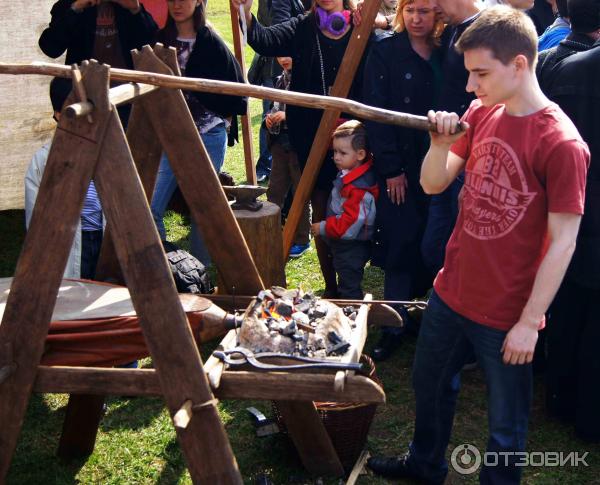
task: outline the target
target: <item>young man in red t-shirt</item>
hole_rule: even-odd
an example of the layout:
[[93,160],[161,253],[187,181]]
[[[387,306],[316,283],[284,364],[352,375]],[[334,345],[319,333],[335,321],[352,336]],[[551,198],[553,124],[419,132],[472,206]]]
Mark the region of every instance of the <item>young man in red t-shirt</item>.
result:
[[[437,126],[421,169],[421,184],[427,193],[441,193],[464,169],[465,180],[457,223],[446,250],[445,264],[437,277],[418,339],[413,371],[416,406],[415,430],[408,454],[401,458],[372,458],[368,465],[379,474],[395,477],[411,477],[442,484],[448,469],[445,454],[451,432],[459,384],[459,372],[472,350],[487,380],[489,439],[486,452],[495,453],[483,462],[480,477],[482,483],[519,483],[525,447],[532,390],[531,364],[539,329],[543,327],[545,314],[561,282],[572,255],[584,205],[584,194],[589,152],[573,124],[561,110],[544,96],[536,81],[537,36],[534,25],[526,15],[509,7],[501,6],[488,9],[466,30],[457,44],[470,74],[466,89],[478,96],[460,122],[456,113],[429,112],[429,120]],[[456,449],[451,460],[456,471],[473,472],[481,466],[483,453],[468,455],[472,449],[464,445]]]

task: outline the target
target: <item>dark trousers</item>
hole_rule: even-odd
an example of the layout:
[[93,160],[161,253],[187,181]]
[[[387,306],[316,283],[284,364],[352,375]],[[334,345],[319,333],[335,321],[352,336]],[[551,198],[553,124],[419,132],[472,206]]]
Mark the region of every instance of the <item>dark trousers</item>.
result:
[[454,228],[459,211],[458,198],[464,180],[461,174],[444,192],[432,196],[430,202],[426,228],[423,237],[421,248],[422,253],[425,264],[430,271],[435,274],[443,267],[445,255],[446,246]]
[[[296,192],[301,176],[301,169],[299,164],[297,155],[291,147],[275,142],[271,145],[272,161],[271,175],[266,195],[268,201],[276,204],[283,209],[286,197],[291,188]],[[309,243],[310,225],[310,220],[309,203],[307,202],[305,206],[299,222],[294,242],[294,244],[305,245]]]
[[333,266],[337,275],[337,280],[338,296],[343,299],[363,299],[362,283],[364,268],[370,258],[371,250],[371,241],[349,240],[339,240],[327,239],[333,256]]
[[549,412],[562,419],[574,422],[576,434],[582,439],[600,442],[600,290],[587,288],[567,279],[563,283],[553,303],[547,330],[547,390],[546,401]]
[[[414,434],[410,449],[408,465],[423,478],[431,482],[442,483],[447,473],[448,467],[445,456],[452,429],[456,403],[460,386],[460,371],[473,351],[476,355],[477,361],[485,376],[487,392],[489,438],[486,452],[521,452],[525,450],[528,421],[532,396],[532,365],[507,365],[503,363],[501,349],[507,332],[484,326],[463,317],[451,309],[433,292],[423,318],[419,334],[413,367],[413,385],[416,402],[416,414]],[[481,466],[480,482],[490,484],[519,484],[522,467],[515,466],[516,459],[512,454],[506,461],[502,458],[497,466]]]
[[82,231],[81,264],[80,274],[82,279],[95,279],[96,269],[103,238],[103,231]]

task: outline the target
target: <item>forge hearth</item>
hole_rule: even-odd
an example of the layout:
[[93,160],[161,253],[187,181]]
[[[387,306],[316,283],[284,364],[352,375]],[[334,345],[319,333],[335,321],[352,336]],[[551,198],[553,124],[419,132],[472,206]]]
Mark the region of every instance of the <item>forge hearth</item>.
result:
[[271,352],[319,358],[343,356],[349,349],[357,313],[354,307],[341,308],[330,302],[316,297],[311,293],[304,293],[299,289],[289,290],[279,287],[272,287],[271,289],[261,291],[250,304],[245,314],[239,335],[239,345],[256,353]]

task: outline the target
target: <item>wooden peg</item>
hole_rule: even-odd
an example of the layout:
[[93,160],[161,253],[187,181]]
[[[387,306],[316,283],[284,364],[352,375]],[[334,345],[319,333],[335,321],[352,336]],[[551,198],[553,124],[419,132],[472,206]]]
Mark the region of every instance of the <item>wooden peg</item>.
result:
[[193,404],[191,400],[186,400],[180,409],[177,411],[173,417],[174,426],[179,428],[186,429],[192,417],[192,406]]
[[[80,102],[87,102],[88,100],[86,92],[85,87],[82,81],[82,75],[80,70],[76,63],[71,66],[72,72],[73,87],[78,98]],[[89,123],[93,123],[93,119],[91,114],[87,114],[87,119]]]

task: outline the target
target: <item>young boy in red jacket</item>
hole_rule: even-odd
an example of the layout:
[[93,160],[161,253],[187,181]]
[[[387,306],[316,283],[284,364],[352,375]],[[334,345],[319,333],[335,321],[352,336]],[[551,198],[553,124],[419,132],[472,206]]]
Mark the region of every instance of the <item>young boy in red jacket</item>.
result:
[[334,162],[340,172],[334,181],[332,190],[328,203],[326,220],[311,224],[313,236],[325,237],[332,250],[334,268],[338,277],[338,293],[340,298],[359,299],[363,297],[361,285],[365,265],[369,259],[375,219],[375,204],[378,194],[377,183],[368,146],[364,124],[352,119],[340,125],[333,133]]

